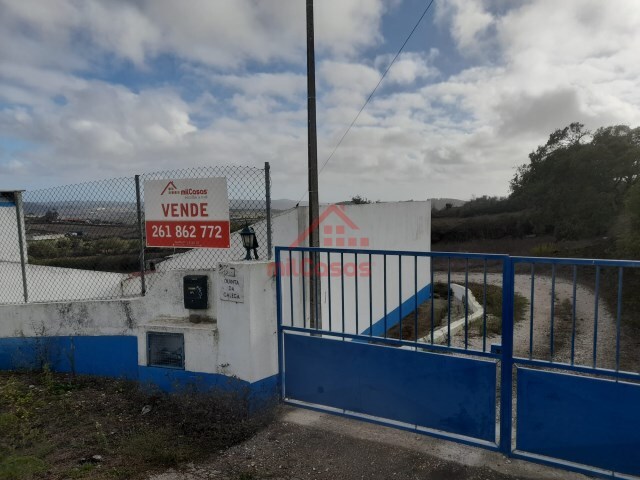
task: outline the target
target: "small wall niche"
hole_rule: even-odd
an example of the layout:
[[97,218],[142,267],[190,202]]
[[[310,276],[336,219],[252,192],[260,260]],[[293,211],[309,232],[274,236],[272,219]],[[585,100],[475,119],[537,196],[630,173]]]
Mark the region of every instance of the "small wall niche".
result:
[[148,366],[152,366],[168,368],[181,369],[185,369],[185,358],[184,337],[183,333],[147,332],[147,362]]

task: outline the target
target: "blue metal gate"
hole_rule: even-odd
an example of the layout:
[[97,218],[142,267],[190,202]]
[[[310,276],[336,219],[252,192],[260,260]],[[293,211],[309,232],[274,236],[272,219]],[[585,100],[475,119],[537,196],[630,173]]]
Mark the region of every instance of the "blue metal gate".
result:
[[[640,474],[640,463],[634,455],[640,447],[640,384],[640,373],[624,371],[621,364],[621,334],[623,295],[623,269],[640,267],[640,262],[547,259],[478,254],[290,247],[276,247],[278,332],[281,391],[283,402],[392,426],[502,452],[507,455],[612,478]],[[578,269],[593,269],[594,293],[591,364],[584,365],[583,308],[578,295],[591,278],[585,273],[578,283]],[[611,285],[610,270],[616,270],[617,306],[614,331],[603,327],[601,284]],[[611,340],[615,337],[611,369],[598,364],[604,345]],[[549,288],[549,308],[542,319],[540,311],[540,283]],[[558,294],[566,289],[570,299],[558,304]],[[521,292],[514,307],[516,281]],[[517,328],[516,353],[514,349],[514,324]],[[318,281],[310,282],[313,271]]]
[[[530,303],[527,326],[529,333],[523,349],[514,354],[517,400],[515,412],[515,444],[511,448],[511,456],[557,466],[593,475],[611,478],[627,478],[640,475],[640,356],[636,355],[639,344],[632,334],[640,331],[631,329],[626,336],[622,335],[623,317],[628,327],[634,318],[624,317],[624,307],[634,302],[639,292],[628,291],[626,296],[623,279],[626,271],[632,279],[631,285],[637,285],[640,262],[634,261],[511,257],[514,284],[516,272],[522,271],[528,282]],[[536,282],[541,272],[548,283],[549,309],[541,315],[536,315]],[[557,297],[558,286],[563,282],[568,288],[564,318]],[[536,335],[536,323],[541,318],[549,331],[548,335]],[[563,332],[561,322],[564,322],[564,354],[558,349],[558,334]],[[605,300],[616,307],[607,310]]]

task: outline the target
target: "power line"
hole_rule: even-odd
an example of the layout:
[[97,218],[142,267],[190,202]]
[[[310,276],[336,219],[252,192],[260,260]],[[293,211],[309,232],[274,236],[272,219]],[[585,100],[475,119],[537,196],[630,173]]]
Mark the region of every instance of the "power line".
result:
[[345,138],[358,119],[361,114],[378,89],[387,74],[397,59],[423,19],[435,0],[431,0],[400,48],[387,68],[383,73],[379,81],[372,91],[359,111],[330,154],[321,167],[320,172],[323,170]]
[[[428,4],[423,12],[410,32],[379,80],[377,84],[371,92],[364,103],[327,158],[323,163],[319,171],[319,175],[324,169],[344,140],[351,129],[355,124],[367,105],[373,97],[384,79],[409,41],[428,12],[435,0],[431,0]],[[305,197],[308,191],[303,194],[298,203]]]

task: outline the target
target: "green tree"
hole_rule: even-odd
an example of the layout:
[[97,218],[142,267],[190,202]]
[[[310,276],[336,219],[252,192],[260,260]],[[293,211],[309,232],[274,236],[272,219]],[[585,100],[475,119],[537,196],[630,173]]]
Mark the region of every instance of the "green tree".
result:
[[369,204],[373,202],[371,201],[366,198],[359,195],[357,195],[351,198],[351,202],[354,204]]
[[55,241],[49,240],[41,240],[39,241],[31,242],[28,246],[28,255],[31,257],[40,259],[49,258],[54,258],[58,256],[57,251],[55,245]]
[[129,245],[128,245],[127,241],[120,238],[114,237],[110,237],[101,239],[95,242],[95,246],[97,253],[106,254],[115,254],[126,253]]
[[58,257],[65,257],[70,256],[71,252],[71,243],[70,239],[66,238],[62,238],[58,240],[57,240],[56,244],[57,254]]
[[51,223],[57,220],[58,220],[59,216],[58,210],[54,208],[47,210],[47,211],[44,216],[44,221],[48,223]]
[[616,245],[618,254],[631,258],[640,258],[640,182],[637,182],[628,190],[625,202],[625,209],[619,223],[619,230]]
[[559,239],[573,239],[605,234],[623,209],[625,196],[630,187],[636,183],[640,172],[640,131],[624,126],[615,126],[598,129],[594,134],[584,129],[584,125],[576,122],[551,134],[546,144],[539,147],[529,155],[530,163],[520,166],[511,182],[511,200],[523,208],[531,209],[534,226],[538,233],[552,233]]

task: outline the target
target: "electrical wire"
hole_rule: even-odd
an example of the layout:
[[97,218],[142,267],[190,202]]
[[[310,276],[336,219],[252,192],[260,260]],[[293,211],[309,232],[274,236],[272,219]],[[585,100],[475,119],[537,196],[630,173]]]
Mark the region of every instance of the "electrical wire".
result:
[[[404,49],[407,44],[430,9],[435,0],[430,0],[430,1],[412,29],[388,66],[360,109],[333,149],[328,157],[323,163],[318,173],[318,176],[322,172],[344,140],[352,128],[355,124],[367,105],[376,93],[382,82]],[[298,201],[297,204],[299,204],[309,191],[307,190]]]

